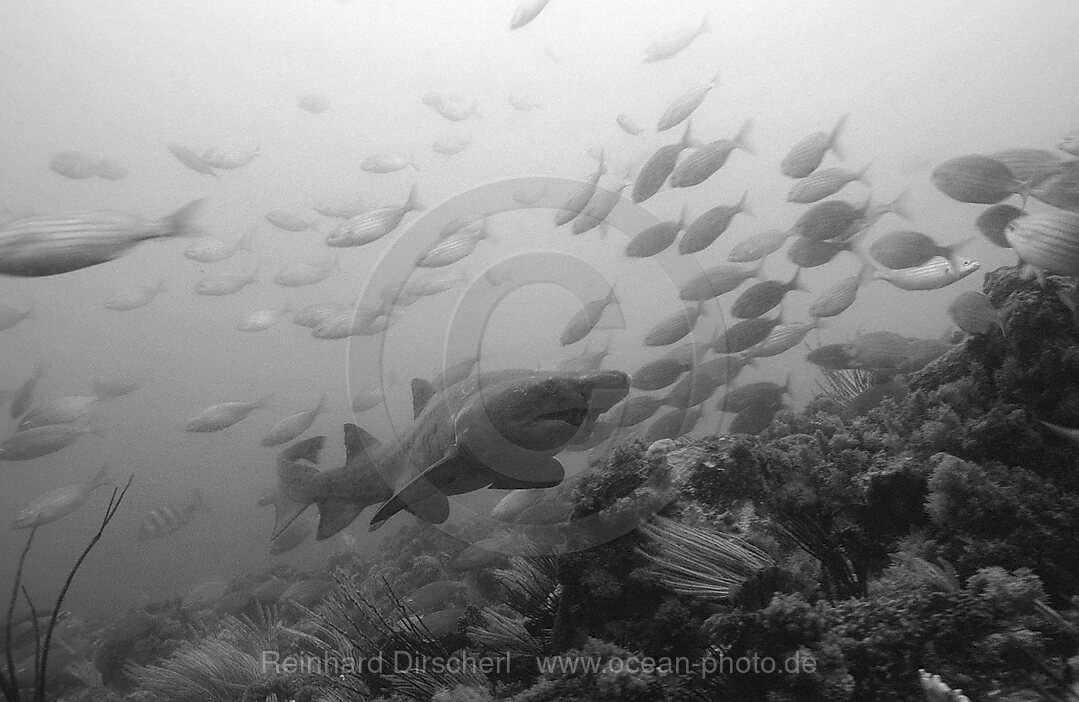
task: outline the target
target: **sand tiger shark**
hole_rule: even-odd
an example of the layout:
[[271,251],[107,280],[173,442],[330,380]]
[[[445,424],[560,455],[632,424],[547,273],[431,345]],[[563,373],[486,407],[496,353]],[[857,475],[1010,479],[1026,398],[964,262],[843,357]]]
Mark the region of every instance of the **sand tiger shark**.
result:
[[574,436],[590,430],[596,419],[628,394],[629,378],[620,371],[570,372],[512,370],[487,373],[465,379],[438,392],[429,382],[415,378],[412,383],[415,422],[396,440],[383,444],[353,423],[344,425],[345,465],[335,469],[320,471],[316,464],[327,437],[321,435],[292,444],[277,456],[278,484],[272,499],[276,517],[273,539],[313,503],[318,505],[320,516],[316,539],[327,539],[353,522],[366,507],[382,503],[369,524],[372,531],[398,512],[404,510],[430,523],[442,523],[449,517],[449,496],[485,489],[518,489],[554,487],[562,482],[566,471],[555,457]]

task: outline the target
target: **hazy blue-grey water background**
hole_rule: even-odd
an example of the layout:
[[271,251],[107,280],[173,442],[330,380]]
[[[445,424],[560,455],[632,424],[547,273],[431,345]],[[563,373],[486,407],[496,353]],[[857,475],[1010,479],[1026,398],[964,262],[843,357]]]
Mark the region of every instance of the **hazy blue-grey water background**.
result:
[[[196,582],[265,568],[272,515],[253,502],[272,485],[274,450],[257,446],[265,431],[286,414],[308,408],[325,392],[333,411],[319,417],[313,431],[331,436],[323,464],[338,465],[350,394],[384,372],[372,362],[380,338],[319,341],[286,319],[262,334],[241,334],[235,325],[256,308],[354,299],[383,254],[409,226],[370,246],[330,251],[322,242],[332,223],[320,217],[319,232],[280,232],[263,218],[274,207],[309,213],[312,200],[358,197],[373,205],[400,204],[415,181],[428,207],[497,178],[546,175],[582,178],[596,168],[587,150],[605,147],[614,164],[603,185],[616,185],[623,169],[681,133],[629,137],[614,122],[623,111],[649,127],[672,99],[721,71],[721,82],[693,117],[694,134],[706,141],[730,136],[750,117],[755,156],[737,152],[719,174],[696,188],[663,191],[643,205],[660,219],[676,218],[684,200],[693,215],[748,192],[753,217],[738,217],[722,239],[697,257],[704,266],[723,261],[734,242],[766,228],[789,226],[804,206],[788,204],[778,164],[793,142],[851,113],[842,141],[850,168],[872,161],[873,194],[886,200],[909,188],[917,228],[948,244],[971,235],[978,208],[953,202],[929,185],[930,168],[953,155],[1018,147],[1048,148],[1078,124],[1079,7],[1067,0],[1012,2],[691,2],[554,0],[530,26],[509,32],[515,2],[107,2],[10,0],[0,5],[0,205],[43,213],[113,208],[156,218],[197,197],[209,197],[199,221],[208,234],[231,239],[258,224],[254,250],[218,264],[199,264],[180,255],[189,242],[150,242],[116,262],[49,279],[0,279],[0,303],[34,307],[34,318],[0,335],[0,387],[16,388],[40,361],[46,370],[37,398],[86,393],[98,374],[144,372],[148,380],[138,393],[99,404],[96,415],[106,437],[85,436],[72,448],[30,462],[0,463],[0,517],[6,522],[29,500],[49,488],[86,479],[106,460],[115,478],[137,476],[121,513],[79,576],[68,603],[73,610],[121,611],[133,603],[169,596]],[[659,264],[622,258],[622,234],[572,236],[545,212],[508,214],[493,221],[496,238],[448,271],[476,278],[490,264],[517,252],[546,250],[570,253],[616,282],[627,329],[597,332],[594,345],[613,335],[608,367],[630,370],[657,353],[641,349],[641,339],[653,321],[680,308]],[[532,367],[578,353],[558,346],[559,333],[578,303],[569,291],[539,286],[515,291],[491,318],[484,347],[490,367]],[[949,326],[944,307],[958,292],[981,288],[981,272],[943,290],[906,294],[880,281],[861,290],[857,304],[820,332],[826,342],[876,328],[935,338]],[[398,425],[410,415],[407,379],[436,373],[452,294],[409,306],[384,340],[397,384],[387,398]],[[107,491],[99,491],[82,511],[40,529],[27,578],[31,592],[51,593],[101,517]],[[167,539],[137,543],[134,533],[146,509],[183,500],[197,487],[203,489],[214,512]],[[261,153],[249,166],[222,173],[222,183],[184,168],[164,147],[171,140],[201,151],[209,146],[259,144]],[[252,399],[273,392],[275,406],[217,434],[184,434],[184,419],[215,402]],[[48,170],[49,157],[68,148],[118,159],[132,170],[123,181],[69,181]],[[797,349],[746,371],[741,380],[794,378],[795,404],[809,400],[818,377]],[[336,254],[343,269],[315,287],[286,290],[268,281],[283,264]],[[249,270],[257,265],[262,282],[224,299],[194,295],[196,280],[211,270]],[[694,26],[707,11],[713,28],[668,62],[641,64],[641,53],[653,40]],[[476,100],[483,118],[449,123],[419,101],[429,90],[453,90]],[[110,312],[102,304],[112,291],[163,279],[167,291],[145,308]],[[378,150],[413,154],[419,168],[383,175],[361,172],[359,161]],[[804,283],[816,293],[858,269],[855,257],[843,253],[829,265],[804,272]],[[25,533],[0,529],[0,592],[6,592]],[[980,240],[963,252],[981,261],[983,272],[1013,262],[1014,255]],[[288,554],[288,563],[318,563],[345,544],[336,539]],[[432,140],[469,134],[472,144],[452,158],[431,152]],[[331,108],[319,116],[299,110],[296,102],[308,91],[326,96]],[[784,306],[784,319],[802,319],[813,295],[792,292]],[[384,411],[363,414],[358,423],[384,439],[392,430]],[[794,267],[780,255],[765,263],[768,278],[787,279]],[[506,104],[508,94],[528,97],[543,106],[526,114]],[[841,196],[859,202],[868,190],[853,184]],[[370,544],[363,516],[348,530]],[[714,433],[718,419],[708,416],[694,433]],[[696,327],[708,337],[716,316]]]

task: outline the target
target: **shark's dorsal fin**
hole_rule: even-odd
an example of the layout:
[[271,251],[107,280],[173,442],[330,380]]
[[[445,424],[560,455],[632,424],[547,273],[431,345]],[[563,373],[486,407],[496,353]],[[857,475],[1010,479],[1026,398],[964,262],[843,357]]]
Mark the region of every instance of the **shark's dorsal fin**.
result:
[[352,463],[354,459],[374,448],[378,446],[380,442],[366,431],[354,424],[347,422],[344,426],[344,442],[346,453],[346,463]]
[[411,382],[413,397],[414,418],[419,416],[427,405],[435,393],[433,385],[428,381],[418,378],[413,378]]

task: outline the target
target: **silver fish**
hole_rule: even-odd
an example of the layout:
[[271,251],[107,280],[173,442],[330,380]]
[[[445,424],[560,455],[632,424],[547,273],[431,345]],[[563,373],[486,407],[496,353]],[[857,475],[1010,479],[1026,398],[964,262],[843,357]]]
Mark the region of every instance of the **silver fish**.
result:
[[808,314],[815,318],[831,317],[841,314],[854,303],[859,289],[866,280],[870,270],[870,266],[865,266],[859,274],[843,279],[817,296],[808,308]]
[[751,383],[730,389],[717,402],[717,409],[723,412],[740,412],[753,405],[772,405],[780,401],[783,395],[789,394],[790,376],[783,387],[773,382],[765,381]]
[[685,130],[681,139],[678,143],[665,145],[661,147],[648,158],[641,168],[636,177],[632,192],[632,199],[636,203],[646,200],[656,194],[675,168],[678,158],[682,151],[692,145],[691,128],[691,120],[687,120]]
[[134,373],[119,373],[98,378],[93,382],[93,393],[100,398],[115,398],[129,394],[137,390],[145,380],[145,375]]
[[742,240],[734,246],[728,256],[728,261],[734,263],[740,263],[757,261],[778,250],[793,233],[793,230],[786,230],[775,229],[765,231]]
[[550,0],[521,0],[518,5],[510,22],[510,30],[516,30],[526,25],[535,19],[538,15],[547,5]]
[[678,33],[657,41],[647,48],[642,59],[644,63],[666,60],[676,55],[685,49],[700,35],[707,31],[709,27],[707,13],[698,26]]
[[85,418],[100,397],[94,396],[66,396],[51,401],[31,409],[24,415],[17,427],[17,431],[23,431],[42,426],[69,425],[79,423]]
[[195,433],[216,432],[232,426],[245,418],[253,411],[267,407],[272,399],[272,394],[252,402],[228,402],[215,405],[205,409],[188,419],[185,426],[185,431]]
[[657,122],[657,131],[664,131],[678,125],[689,117],[703,102],[709,92],[719,83],[720,73],[716,72],[708,83],[694,88],[674,99],[668,106]]
[[760,342],[746,351],[746,355],[752,357],[770,357],[778,355],[800,344],[808,333],[819,326],[820,321],[817,317],[807,321],[777,324],[768,335]]
[[741,320],[723,331],[717,338],[712,346],[712,350],[720,354],[733,354],[745,351],[763,341],[771,332],[775,326],[781,322],[781,314],[773,318],[757,317]]
[[286,287],[297,287],[313,285],[324,281],[335,271],[339,269],[337,258],[327,258],[320,261],[294,263],[276,272],[272,280],[274,284]]
[[573,234],[578,235],[600,226],[605,227],[607,218],[621,199],[621,194],[628,185],[628,182],[622,182],[614,190],[602,189],[597,189],[589,203],[573,221],[571,228]]
[[191,202],[160,220],[146,220],[123,212],[103,211],[66,215],[25,217],[0,225],[0,274],[29,277],[57,275],[108,262],[115,259],[140,242],[158,238],[191,236],[198,233],[192,222],[203,200],[199,199]]
[[1025,184],[1028,180],[1032,185],[1036,185],[1050,177],[1062,173],[1067,167],[1069,162],[1053,152],[1040,149],[1028,149],[1023,148],[1004,150],[992,153],[988,157],[1006,166],[1015,178]]
[[1061,172],[1042,181],[1035,187],[1031,188],[1030,195],[1036,199],[1049,205],[1074,212],[1079,211],[1079,161],[1072,161]]
[[798,267],[805,268],[810,268],[823,265],[833,260],[835,256],[844,251],[853,251],[853,240],[839,241],[826,240],[820,241],[796,236],[793,243],[787,250],[787,258]]
[[687,254],[700,252],[715,242],[717,238],[725,232],[735,216],[741,213],[752,214],[746,204],[747,192],[744,192],[739,201],[732,205],[720,205],[712,208],[699,216],[687,226],[685,232],[678,244],[678,250],[680,254]]
[[296,313],[293,318],[294,323],[301,327],[314,328],[320,325],[326,318],[335,313],[338,313],[348,309],[349,305],[342,303],[317,303],[305,306]]
[[20,417],[27,412],[31,405],[37,384],[44,374],[44,365],[40,362],[36,362],[33,371],[33,375],[29,378],[13,393],[9,407],[10,415],[13,419]]
[[1026,186],[1002,163],[983,155],[973,154],[956,157],[936,167],[931,174],[931,182],[944,194],[959,202],[981,204],[995,204],[1014,194],[1022,194]]
[[957,264],[956,252],[968,244],[973,240],[967,239],[949,246],[941,246],[928,236],[919,232],[908,230],[896,230],[883,235],[870,246],[869,253],[879,264],[892,269],[910,268],[922,265],[935,256],[941,256]]
[[728,434],[740,434],[755,435],[759,434],[768,428],[774,419],[775,415],[782,406],[778,401],[772,404],[751,404],[737,414],[728,426],[726,432]]
[[209,275],[200,280],[196,285],[195,290],[196,294],[211,296],[224,296],[237,293],[246,286],[257,282],[258,269],[254,268],[248,273],[222,273]]
[[666,346],[674,343],[685,337],[692,331],[703,311],[704,302],[700,301],[695,307],[685,309],[661,320],[649,331],[644,340],[644,346]]
[[1057,148],[1070,154],[1079,156],[1079,129],[1075,129],[1063,136],[1057,144]]
[[556,363],[557,370],[569,372],[582,372],[595,371],[601,368],[606,358],[611,352],[611,337],[608,336],[603,347],[594,351],[589,348],[588,341],[577,356],[562,360]]
[[211,147],[202,154],[201,159],[204,163],[213,168],[226,170],[239,168],[249,164],[260,153],[260,147],[257,143],[254,147]]
[[165,290],[165,283],[163,279],[154,286],[133,286],[116,292],[107,299],[104,304],[105,308],[114,311],[128,311],[143,307],[153,301],[156,296]]
[[577,342],[586,337],[595,327],[602,317],[607,307],[618,302],[613,285],[604,298],[589,302],[569,320],[560,338],[561,345],[566,346]]
[[968,291],[959,295],[949,304],[948,313],[953,322],[965,333],[975,335],[988,333],[992,328],[999,328],[1003,334],[1004,330],[1002,315],[990,304],[988,298],[983,293],[975,291]]
[[478,105],[475,99],[468,103],[461,99],[458,100],[446,101],[439,104],[435,109],[443,118],[453,121],[463,121],[472,116],[482,117],[478,110]]
[[259,332],[267,330],[273,326],[286,314],[291,310],[287,304],[283,304],[276,308],[258,310],[249,314],[237,325],[237,330],[245,332]]
[[467,281],[462,277],[455,277],[443,276],[439,277],[425,276],[412,276],[402,289],[405,295],[416,297],[426,297],[436,295],[452,289],[457,285]]
[[1005,237],[1023,262],[1034,269],[1039,277],[1045,272],[1069,276],[1079,276],[1079,213],[1060,210],[1037,215],[1024,215],[1012,221],[1005,229]]
[[32,306],[25,309],[21,310],[5,305],[0,305],[0,331],[4,331],[13,328],[23,321],[32,317],[34,310]]
[[345,221],[333,229],[325,240],[328,247],[346,247],[361,246],[376,241],[397,228],[408,213],[425,209],[419,198],[417,186],[413,185],[404,204],[398,207],[380,207]]
[[817,203],[801,215],[792,227],[792,232],[805,238],[820,241],[830,239],[844,240],[849,238],[862,229],[868,215],[871,200],[867,199],[860,208],[842,200],[828,200]]
[[897,333],[886,331],[861,333],[846,345],[846,351],[854,366],[868,370],[896,370],[909,360],[914,349],[912,340]]
[[733,139],[722,139],[701,146],[693,151],[675,167],[670,177],[670,187],[688,187],[702,183],[724,166],[732,152],[740,149],[754,154],[752,146],[748,143],[748,133],[752,126],[752,120],[747,120]]
[[605,152],[601,150],[599,156],[596,171],[592,173],[576,192],[572,194],[555,214],[555,226],[561,226],[574,220],[588,205],[595,193],[599,180],[607,172]]
[[456,262],[465,258],[473,253],[479,242],[488,239],[493,239],[489,232],[488,220],[485,219],[481,228],[477,231],[468,231],[440,240],[417,258],[416,263],[417,267],[442,267]]
[[816,132],[804,138],[794,145],[781,162],[781,174],[791,178],[803,178],[809,175],[819,167],[826,153],[830,150],[841,160],[845,158],[841,148],[838,143],[838,138],[845,126],[848,115],[843,115],[837,122],[830,133]]
[[247,233],[232,241],[226,241],[210,238],[204,238],[188,247],[182,254],[187,258],[204,263],[214,263],[226,260],[240,250],[253,251],[251,247],[256,227],[252,227]]
[[800,283],[800,269],[786,283],[772,280],[758,282],[743,292],[733,303],[731,309],[731,315],[737,318],[744,319],[759,317],[780,304],[787,293],[794,290],[809,292]]
[[260,446],[274,446],[293,441],[309,429],[313,424],[318,414],[326,412],[326,405],[325,396],[322,396],[312,409],[296,413],[276,423],[260,442]]
[[710,300],[734,290],[747,280],[759,276],[761,271],[761,264],[753,268],[748,268],[734,264],[722,264],[708,268],[703,271],[688,282],[679,290],[679,298],[686,301]]
[[188,503],[162,505],[149,510],[144,516],[138,528],[136,537],[139,541],[162,538],[176,532],[191,523],[198,514],[210,511],[205,503],[199,490],[196,490]]
[[684,373],[690,369],[691,364],[683,360],[668,357],[664,357],[644,364],[631,375],[631,387],[648,391],[658,390],[673,384]]
[[610,415],[619,427],[632,427],[652,417],[664,403],[662,398],[646,395],[639,395],[624,400],[610,410]]
[[129,174],[129,169],[121,163],[113,159],[107,158],[101,158],[96,160],[94,167],[95,175],[103,179],[111,181],[116,181],[121,180]]
[[1024,214],[1022,210],[1012,205],[998,204],[989,207],[977,218],[975,224],[978,229],[989,241],[1002,248],[1010,248],[1011,244],[1006,240],[1005,231],[1008,225],[1015,219]]
[[266,213],[265,217],[268,222],[285,231],[294,232],[300,232],[316,228],[316,220],[291,211],[280,209],[275,209]]
[[96,428],[71,425],[49,425],[35,427],[18,433],[0,443],[0,461],[29,460],[53,453],[74,444],[83,434],[90,433],[100,434]]
[[431,149],[437,153],[448,156],[460,153],[468,147],[471,143],[471,137],[466,136],[446,137],[439,139],[432,143]]
[[667,249],[675,240],[680,232],[684,230],[686,222],[687,207],[684,203],[678,221],[661,222],[647,227],[634,236],[625,248],[625,256],[630,257],[648,257],[653,256]]
[[297,104],[300,109],[312,114],[320,114],[326,112],[330,106],[328,99],[323,95],[316,93],[307,93],[300,98]]
[[529,98],[518,94],[511,94],[507,96],[507,103],[516,110],[525,112],[529,112],[542,107],[540,104]]
[[49,168],[58,174],[71,179],[86,179],[97,175],[96,166],[98,161],[84,152],[75,150],[68,150],[56,154],[48,161]]
[[347,200],[343,199],[329,200],[324,199],[316,201],[312,204],[312,209],[318,213],[328,217],[339,219],[349,219],[360,215],[370,210],[366,203],[361,200]]
[[616,121],[623,131],[632,136],[638,136],[643,134],[644,130],[635,120],[623,112],[617,116]]
[[189,148],[181,144],[174,142],[168,142],[166,145],[168,149],[174,156],[178,160],[184,165],[194,171],[204,175],[210,175],[220,182],[220,175],[196,153]]
[[651,444],[664,439],[675,439],[691,432],[703,415],[699,405],[684,409],[675,409],[658,417],[650,424],[643,437],[646,443]]
[[954,283],[978,270],[980,266],[979,262],[965,259],[954,265],[945,257],[935,257],[928,262],[917,267],[894,270],[877,269],[873,274],[873,278],[886,280],[899,288],[906,290],[932,290],[942,288]]
[[32,528],[56,521],[74,512],[86,502],[95,489],[108,484],[108,468],[104,464],[87,483],[68,485],[45,492],[32,501],[17,514],[12,525],[12,529],[21,529]]
[[396,153],[388,152],[381,152],[369,156],[362,161],[360,165],[361,170],[372,173],[381,174],[385,174],[395,172],[410,166],[415,170],[419,170],[411,156],[406,157]]
[[817,170],[793,184],[787,196],[787,202],[804,203],[813,203],[837,193],[851,182],[862,182],[868,185],[865,175],[871,164],[867,163],[860,171],[853,172],[841,167],[833,167]]

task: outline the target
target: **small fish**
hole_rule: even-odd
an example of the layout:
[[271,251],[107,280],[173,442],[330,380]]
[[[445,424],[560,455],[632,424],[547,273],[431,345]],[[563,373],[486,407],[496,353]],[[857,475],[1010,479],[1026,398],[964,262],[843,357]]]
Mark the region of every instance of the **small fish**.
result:
[[687,211],[687,207],[684,202],[678,221],[661,222],[647,227],[634,236],[625,248],[625,256],[638,258],[654,256],[670,247],[676,239],[678,234],[685,229]]
[[717,402],[717,409],[723,412],[740,412],[752,405],[772,405],[778,403],[784,394],[789,394],[790,376],[782,387],[774,382],[764,381],[746,384],[728,391]]
[[96,428],[70,425],[39,426],[17,433],[0,443],[0,461],[8,461],[29,460],[50,454],[72,445],[85,433],[101,434]]
[[887,331],[861,333],[848,343],[846,350],[855,367],[871,370],[882,370],[895,371],[910,359],[913,349],[912,340],[899,334]]
[[328,302],[330,303],[317,303],[305,306],[296,313],[293,318],[294,323],[299,326],[313,329],[321,324],[325,319],[331,315],[348,309],[349,305],[341,303]]
[[843,200],[826,200],[816,204],[801,215],[792,227],[792,233],[811,240],[820,241],[831,239],[845,240],[862,230],[868,216],[871,202],[868,198],[862,206],[857,207]]
[[650,424],[643,437],[646,443],[651,444],[663,439],[675,439],[691,432],[703,415],[699,405],[684,409],[675,409],[658,417]]
[[69,485],[47,491],[32,501],[17,514],[12,525],[12,529],[25,529],[39,526],[56,521],[79,509],[88,499],[95,489],[108,484],[108,468],[104,464],[87,483]]
[[679,359],[665,357],[644,364],[631,375],[631,387],[642,390],[650,391],[659,390],[676,382],[681,375],[690,369],[691,364]]
[[765,231],[745,239],[734,246],[728,256],[728,261],[734,263],[741,263],[757,261],[778,250],[793,233],[793,230],[786,230],[775,229]]
[[[455,605],[462,604],[462,599],[467,595],[468,587],[465,583],[454,580],[438,580],[424,585],[414,590],[408,597],[408,602],[412,610],[421,614],[442,610]],[[523,491],[519,492],[534,493],[541,492],[537,490]]]
[[315,201],[312,205],[312,209],[323,216],[339,219],[349,219],[363,214],[371,209],[367,205],[363,200],[351,200],[339,199],[337,200],[321,200]]
[[931,174],[931,181],[937,189],[954,200],[965,203],[984,204],[995,204],[1014,194],[1020,194],[1029,189],[1029,184],[1024,184],[1002,163],[984,155],[974,154],[955,157],[936,167]]
[[947,310],[950,317],[953,321],[963,332],[973,335],[987,334],[992,328],[999,328],[1001,332],[1005,332],[1002,315],[991,305],[986,295],[976,291],[967,291],[956,297],[950,304]]
[[141,541],[160,538],[170,535],[191,523],[198,514],[211,512],[202,497],[201,491],[195,490],[190,501],[182,504],[169,504],[158,506],[146,512],[137,532],[137,540]]
[[1030,195],[1036,199],[1057,208],[1079,212],[1079,161],[1073,161],[1067,165],[1061,173],[1052,176],[1040,182],[1037,186],[1030,189]]
[[115,398],[130,394],[140,388],[146,378],[142,374],[132,373],[118,373],[109,376],[98,378],[93,382],[93,394],[100,398]]
[[507,96],[507,102],[510,106],[519,111],[528,112],[541,108],[543,106],[527,97],[517,94],[511,94]]
[[118,181],[123,179],[129,175],[130,171],[125,165],[113,159],[107,158],[101,158],[96,160],[94,167],[95,175],[103,179],[111,181]]
[[299,287],[317,284],[325,280],[335,271],[339,269],[336,257],[329,257],[321,261],[307,262],[298,262],[287,266],[276,272],[272,280],[274,284],[286,287]]
[[1068,162],[1055,153],[1050,151],[1039,149],[1024,149],[1011,149],[990,153],[988,157],[1006,166],[1015,178],[1024,184],[1029,181],[1032,186],[1037,185],[1046,179],[1063,172],[1067,167]]
[[1012,221],[1024,214],[1022,210],[1012,205],[998,204],[989,207],[977,218],[975,224],[978,229],[989,241],[1002,248],[1010,248],[1011,244],[1006,239],[1005,230]]
[[726,231],[735,216],[741,213],[752,214],[746,204],[747,192],[744,192],[740,200],[732,205],[718,205],[703,213],[687,226],[685,232],[677,245],[680,254],[686,254],[697,253],[707,248]]
[[1040,278],[1046,273],[1076,277],[1079,273],[1079,213],[1058,210],[1036,215],[1028,214],[1017,218],[1008,224],[1005,230],[1005,237],[1023,263],[1032,268]]
[[936,256],[944,257],[957,266],[956,252],[973,241],[968,239],[949,246],[941,246],[928,236],[919,232],[908,230],[896,230],[883,235],[870,246],[869,252],[873,259],[885,267],[893,269],[913,268],[924,264]]
[[806,322],[778,323],[763,340],[745,352],[748,357],[770,357],[778,355],[800,344],[808,333],[814,329],[818,328],[820,320],[816,318],[812,318]]
[[291,310],[287,304],[283,304],[277,308],[258,310],[247,315],[237,326],[238,330],[244,332],[259,332],[267,330],[273,326],[286,314]]
[[872,267],[866,264],[858,274],[841,280],[817,296],[808,308],[809,316],[819,318],[836,316],[847,310],[854,303],[859,289],[866,281]]
[[674,99],[668,106],[657,122],[657,131],[664,131],[678,125],[689,117],[703,102],[709,92],[719,83],[720,73],[716,72],[708,83],[694,88]]
[[777,402],[772,404],[751,404],[737,414],[732,420],[726,431],[727,434],[738,434],[757,435],[767,429],[771,424],[776,414],[781,407],[781,403]]
[[294,212],[282,209],[274,209],[266,213],[265,217],[267,221],[282,230],[292,232],[300,232],[315,228],[316,224],[315,220]]
[[37,384],[44,374],[44,365],[40,362],[36,362],[33,371],[33,375],[24,382],[13,394],[10,401],[9,410],[11,418],[17,419],[28,411],[32,403],[34,394]]
[[114,311],[130,311],[148,305],[156,296],[164,291],[165,281],[161,280],[154,286],[133,286],[113,293],[104,303],[105,308]]
[[463,152],[471,143],[471,136],[446,137],[439,139],[432,143],[431,148],[434,152],[444,155],[451,156]]
[[558,370],[569,372],[586,372],[600,370],[606,358],[611,352],[611,337],[607,336],[604,347],[594,351],[589,348],[588,341],[577,356],[560,361],[555,365]]
[[467,281],[461,277],[450,277],[446,276],[436,277],[426,275],[411,277],[403,288],[403,294],[418,298],[436,295],[452,289],[457,285]]
[[547,5],[550,0],[521,0],[518,5],[510,22],[510,30],[516,30],[528,24],[534,20]]
[[617,115],[616,121],[619,127],[628,134],[632,136],[640,136],[645,131],[635,120],[625,113]]
[[838,370],[853,369],[857,367],[849,346],[845,343],[838,343],[819,346],[810,350],[806,357],[807,361],[827,370]]
[[99,401],[99,396],[66,396],[51,401],[30,409],[22,418],[17,427],[17,431],[26,431],[33,428],[43,426],[70,425],[79,423],[87,416],[93,407]]
[[320,114],[326,112],[330,106],[328,99],[323,95],[316,93],[307,93],[300,98],[297,104],[300,109],[312,114]]
[[184,165],[194,171],[204,175],[209,175],[220,181],[220,175],[196,153],[189,148],[181,144],[174,142],[168,142],[166,145],[168,149],[174,156],[178,160]]
[[203,263],[214,263],[226,260],[240,250],[252,252],[252,247],[253,236],[256,231],[256,227],[252,227],[247,233],[232,241],[224,241],[212,238],[205,238],[195,243],[182,253],[186,258]]
[[644,346],[665,346],[675,343],[690,333],[695,326],[704,309],[704,301],[700,301],[695,307],[685,309],[661,320],[649,331],[644,340]]
[[787,258],[798,267],[805,268],[811,268],[825,265],[835,258],[840,252],[853,250],[853,240],[841,241],[826,240],[820,241],[796,236],[793,243],[787,250]]
[[718,336],[712,346],[713,351],[720,354],[733,354],[745,351],[766,339],[775,326],[781,322],[781,314],[773,318],[757,317],[741,320],[725,330]]
[[960,261],[955,265],[945,257],[934,257],[929,262],[917,267],[894,270],[877,269],[873,274],[873,278],[886,280],[899,288],[906,290],[932,290],[945,287],[977,271],[980,267],[980,262],[966,259]]
[[354,309],[350,306],[340,311],[329,314],[316,326],[312,330],[312,336],[321,339],[339,339],[370,334],[381,318],[389,316],[387,312],[381,309],[373,310]]
[[416,266],[429,268],[446,266],[463,259],[472,254],[479,243],[486,239],[493,239],[489,232],[488,220],[485,219],[480,229],[474,232],[468,231],[447,238],[437,242],[430,248],[416,259]]
[[585,338],[595,327],[602,317],[607,307],[618,302],[613,285],[605,298],[589,302],[569,320],[560,338],[561,345],[566,346]]
[[377,241],[398,227],[408,213],[425,209],[420,201],[417,186],[413,185],[404,204],[398,207],[386,206],[374,209],[347,220],[335,227],[326,238],[326,245],[332,247],[347,247],[360,246]]
[[381,152],[369,156],[362,161],[360,166],[361,170],[371,173],[380,174],[385,174],[395,172],[410,166],[415,170],[419,170],[411,156],[406,157],[396,153],[388,152]]
[[1057,144],[1057,148],[1069,154],[1079,156],[1079,129],[1075,129],[1063,136]]
[[612,190],[599,188],[588,204],[572,222],[571,229],[574,235],[582,234],[596,227],[603,227],[602,232],[606,231],[606,219],[621,200],[621,194],[629,184],[626,180]]
[[278,601],[282,603],[291,602],[307,608],[313,607],[319,603],[333,587],[332,581],[315,578],[310,578],[292,583],[280,594]]
[[597,168],[580,187],[565,202],[560,209],[556,211],[554,219],[556,226],[561,226],[574,220],[588,205],[595,193],[599,180],[607,172],[605,152],[601,151],[598,158]]
[[24,320],[32,318],[34,310],[32,306],[22,310],[17,309],[6,305],[0,305],[0,331],[4,331],[12,328],[16,326]]
[[670,176],[670,187],[688,187],[702,183],[724,166],[732,152],[740,149],[754,154],[752,146],[748,142],[748,133],[752,126],[752,120],[747,120],[733,139],[722,139],[700,146],[693,151],[675,167]]
[[686,301],[693,301],[710,300],[734,290],[747,280],[759,276],[761,272],[761,264],[753,268],[748,268],[734,264],[721,264],[706,269],[682,286],[679,292],[680,299]]
[[49,160],[48,165],[54,172],[67,178],[80,180],[89,178],[97,175],[97,160],[84,152],[75,150],[68,150],[56,154]]
[[867,163],[860,171],[853,172],[841,167],[833,167],[817,170],[793,184],[787,196],[787,201],[798,203],[814,203],[837,193],[851,182],[862,182],[868,185],[865,175],[871,164]]
[[472,116],[482,117],[478,110],[478,104],[476,100],[472,100],[472,102],[467,104],[463,101],[447,102],[438,106],[437,110],[440,115],[445,118],[452,121],[463,121]]
[[666,181],[676,166],[678,158],[682,151],[692,145],[691,128],[691,120],[687,120],[685,129],[681,140],[677,143],[662,146],[649,157],[638,172],[633,186],[632,195],[633,202],[639,203],[655,195]]
[[228,402],[212,406],[203,410],[186,421],[185,432],[196,433],[216,432],[232,426],[245,418],[253,411],[268,407],[273,395],[269,395],[253,402]]
[[249,164],[259,154],[260,148],[257,143],[253,148],[249,147],[211,147],[202,154],[201,160],[212,168],[229,170],[239,168]]
[[276,423],[260,442],[260,446],[274,446],[293,441],[309,429],[313,424],[318,414],[326,412],[326,405],[325,396],[322,396],[312,409],[296,413]]
[[731,355],[718,357],[697,365],[686,375],[681,378],[663,400],[664,404],[680,408],[686,408],[699,405],[706,401],[722,386],[734,380],[751,360],[747,355]]
[[101,211],[66,215],[25,217],[0,225],[0,274],[27,277],[50,276],[74,271],[114,260],[139,243],[150,239],[193,236],[199,234],[192,222],[201,204],[200,199],[191,202],[160,220],[146,220],[123,212]]
[[624,400],[610,410],[610,416],[615,418],[615,422],[618,427],[630,427],[635,426],[652,417],[664,404],[663,398],[646,395],[640,395]]
[[249,273],[222,273],[209,275],[200,280],[196,285],[195,290],[196,294],[211,296],[224,296],[237,293],[246,286],[257,283],[258,269],[254,268]]
[[740,319],[749,319],[761,316],[781,303],[787,293],[794,290],[809,292],[800,283],[800,271],[797,271],[787,283],[771,280],[762,281],[755,284],[742,293],[733,303],[731,309],[731,315]]
[[702,19],[698,26],[691,29],[684,30],[654,43],[647,48],[642,59],[645,63],[661,61],[671,58],[685,49],[700,35],[709,29],[707,13]]
[[803,178],[808,176],[819,167],[826,153],[830,150],[841,160],[845,159],[841,148],[838,143],[838,138],[844,128],[849,115],[843,115],[837,122],[830,133],[816,132],[804,138],[794,145],[782,161],[780,169],[782,174],[791,178]]

